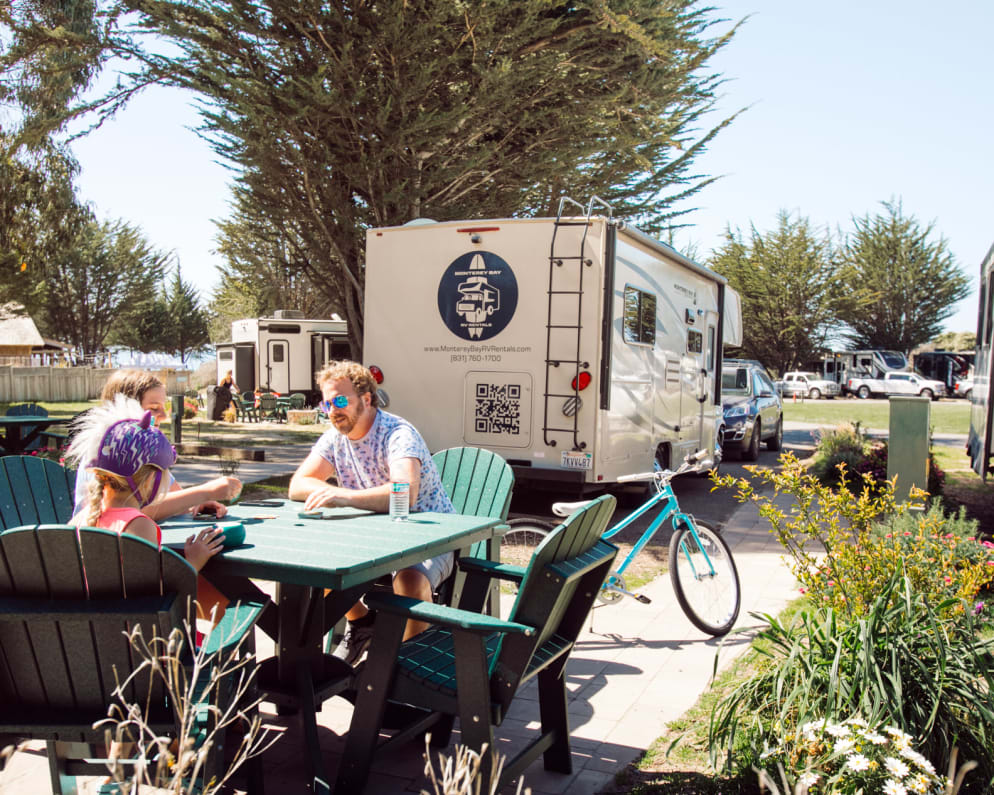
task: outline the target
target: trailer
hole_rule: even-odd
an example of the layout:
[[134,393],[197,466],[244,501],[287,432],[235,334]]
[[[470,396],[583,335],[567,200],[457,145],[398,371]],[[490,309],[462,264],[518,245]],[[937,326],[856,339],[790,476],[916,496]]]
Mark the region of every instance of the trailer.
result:
[[297,392],[305,394],[309,404],[315,405],[320,395],[315,379],[317,372],[330,360],[349,358],[350,352],[345,321],[336,315],[326,319],[306,319],[300,311],[278,309],[271,318],[251,318],[232,321],[231,341],[216,345],[218,381],[230,370],[239,389],[249,392],[259,386],[283,394]]
[[850,394],[847,384],[850,379],[857,378],[882,379],[887,372],[911,370],[906,355],[898,351],[878,349],[848,351],[832,351],[824,354],[819,361],[806,363],[804,369],[817,371],[827,380],[838,383],[843,396]]
[[621,476],[679,464],[687,454],[705,448],[720,456],[722,343],[741,344],[741,303],[724,278],[622,221],[592,214],[593,201],[583,216],[548,218],[426,222],[367,231],[364,362],[379,368],[388,409],[413,422],[433,450],[469,445],[500,453],[514,468],[518,482],[584,489],[617,481]]

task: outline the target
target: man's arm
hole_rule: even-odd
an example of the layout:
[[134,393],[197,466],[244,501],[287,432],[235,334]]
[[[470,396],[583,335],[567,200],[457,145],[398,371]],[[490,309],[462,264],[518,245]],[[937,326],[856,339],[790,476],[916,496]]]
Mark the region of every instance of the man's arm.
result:
[[328,486],[327,480],[335,473],[333,465],[319,454],[311,452],[298,468],[292,477],[288,489],[288,495],[291,500],[301,501],[305,500],[313,493]]
[[[366,489],[349,489],[331,485],[322,482],[308,494],[304,506],[304,510],[311,510],[321,507],[353,507],[385,514],[389,509],[390,482]],[[390,468],[391,479],[409,482],[411,487],[409,504],[413,505],[417,497],[420,480],[420,461],[415,458],[404,458],[392,462]],[[313,481],[302,471],[309,462],[310,456],[301,466],[291,481],[290,490],[291,499],[301,499],[294,490],[294,483],[297,479],[298,475],[302,475],[299,485],[312,485]],[[321,459],[330,469],[331,465]]]

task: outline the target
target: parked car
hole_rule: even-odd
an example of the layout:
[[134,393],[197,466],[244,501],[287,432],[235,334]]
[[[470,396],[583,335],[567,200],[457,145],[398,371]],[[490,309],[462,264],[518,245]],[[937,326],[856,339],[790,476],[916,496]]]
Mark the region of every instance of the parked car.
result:
[[725,360],[722,369],[722,402],[724,422],[722,447],[724,453],[737,452],[743,460],[754,461],[758,459],[760,443],[765,441],[767,448],[773,452],[782,448],[783,426],[783,412],[781,399],[769,375],[759,363],[742,360]]
[[778,383],[781,395],[785,397],[796,396],[813,399],[824,397],[830,399],[836,397],[840,394],[840,387],[838,383],[823,378],[815,372],[805,371],[787,372],[782,381]]

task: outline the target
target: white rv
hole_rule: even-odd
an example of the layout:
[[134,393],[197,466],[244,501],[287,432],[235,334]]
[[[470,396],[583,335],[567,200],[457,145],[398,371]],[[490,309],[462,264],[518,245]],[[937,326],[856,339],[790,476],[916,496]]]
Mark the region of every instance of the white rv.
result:
[[401,226],[367,231],[364,362],[380,368],[390,410],[413,422],[433,450],[465,445],[491,449],[512,463],[519,481],[568,481],[579,487],[615,482],[619,476],[679,464],[684,456],[701,448],[716,449],[721,420],[721,342],[741,343],[740,302],[724,278],[623,222],[589,214],[585,217],[414,223]]
[[254,390],[256,386],[267,387],[281,394],[296,392],[304,393],[312,404],[319,394],[314,376],[328,360],[349,358],[346,322],[336,315],[329,319],[305,319],[300,311],[277,310],[272,318],[252,318],[233,321],[231,342],[216,344],[218,381],[231,369],[237,386],[244,391]]

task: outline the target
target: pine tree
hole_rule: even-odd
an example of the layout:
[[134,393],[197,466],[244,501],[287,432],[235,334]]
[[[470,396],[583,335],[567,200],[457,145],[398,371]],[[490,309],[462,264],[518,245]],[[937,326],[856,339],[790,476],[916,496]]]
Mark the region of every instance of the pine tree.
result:
[[864,297],[860,305],[847,307],[840,316],[848,328],[847,336],[854,347],[898,350],[907,353],[936,336],[942,331],[943,322],[954,313],[956,303],[969,295],[969,280],[955,262],[944,238],[935,236],[933,222],[923,227],[914,216],[905,216],[900,201],[882,202],[884,212],[853,219],[855,228],[848,238],[843,251],[846,281],[852,291]]
[[750,243],[745,243],[740,236],[727,229],[725,245],[712,256],[711,267],[725,277],[742,298],[743,332],[742,354],[755,359],[781,374],[819,356],[836,324],[836,316],[841,298],[839,294],[839,269],[829,237],[818,237],[807,218],[792,219],[786,211],[780,211],[777,228],[764,234],[752,228]]

